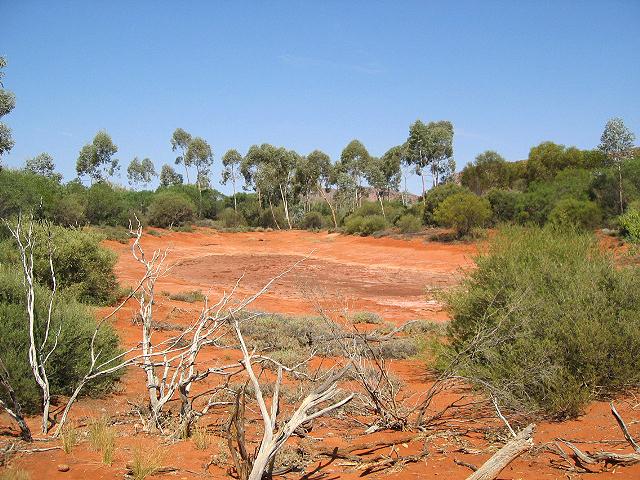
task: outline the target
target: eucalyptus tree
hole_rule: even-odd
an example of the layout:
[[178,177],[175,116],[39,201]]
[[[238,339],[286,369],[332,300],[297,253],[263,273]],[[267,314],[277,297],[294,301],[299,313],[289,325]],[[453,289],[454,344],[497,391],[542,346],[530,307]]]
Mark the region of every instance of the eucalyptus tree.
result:
[[292,229],[289,210],[293,194],[293,183],[296,167],[300,160],[300,156],[296,152],[287,150],[283,147],[278,147],[268,144],[251,146],[241,165],[241,171],[248,185],[253,185],[256,190],[266,196],[273,214],[273,204],[272,197],[278,193],[283,205],[285,216],[289,229]]
[[[15,107],[15,96],[12,92],[5,90],[2,80],[5,74],[4,70],[7,64],[5,57],[0,57],[0,118],[4,117],[12,111]],[[11,129],[4,123],[0,122],[0,157],[10,151],[13,147],[15,143],[12,137]]]
[[317,191],[330,208],[334,227],[338,227],[336,215],[335,196],[330,193],[335,181],[335,169],[329,156],[325,153],[319,150],[315,150],[300,159],[296,172],[296,183],[299,189],[305,197],[308,204],[309,199],[313,192]]
[[341,172],[350,176],[351,182],[342,182],[344,187],[347,183],[353,188],[354,196],[354,209],[361,205],[361,200],[362,182],[364,175],[370,156],[365,146],[358,140],[353,140],[343,149],[338,167]]
[[425,170],[429,169],[432,177],[433,186],[437,186],[442,178],[452,175],[455,170],[455,163],[453,159],[453,125],[448,121],[431,122],[426,124],[418,120],[410,126],[409,136],[407,140],[407,157],[410,164],[414,166],[416,174],[421,175],[423,202],[426,191],[425,178]]
[[231,149],[226,152],[222,158],[222,162],[223,168],[221,176],[221,184],[226,185],[228,181],[231,181],[233,190],[234,211],[237,211],[236,188],[236,183],[241,175],[240,168],[243,158],[241,154],[236,149]]
[[176,185],[181,185],[183,182],[183,175],[179,174],[168,164],[164,164],[161,169],[159,178],[161,186],[166,187]]
[[76,164],[76,170],[79,177],[88,176],[92,182],[103,180],[113,175],[119,169],[118,160],[112,157],[118,152],[118,147],[113,142],[110,135],[105,131],[101,129],[95,136],[92,142],[83,146],[79,154]]
[[598,148],[606,155],[610,165],[615,167],[618,171],[619,185],[618,190],[620,213],[624,213],[623,190],[622,167],[625,161],[633,157],[633,151],[635,136],[633,132],[627,128],[621,118],[612,118],[607,123],[601,137],[601,141]]
[[188,166],[189,168],[191,166],[186,157],[187,150],[192,140],[192,136],[187,132],[181,128],[177,128],[172,134],[171,141],[172,151],[180,153],[175,160],[176,165],[182,164],[184,165],[187,183],[190,183]]
[[196,169],[196,182],[199,194],[199,217],[202,213],[202,190],[209,187],[209,174],[213,161],[213,153],[211,147],[205,140],[200,137],[195,137],[190,142],[183,160],[186,165],[193,165]]
[[478,195],[482,195],[492,188],[504,189],[509,187],[511,174],[506,160],[498,153],[492,150],[488,150],[476,156],[475,161],[469,164],[462,170],[460,179],[463,186],[467,187]]
[[39,154],[35,157],[27,160],[25,163],[25,170],[29,171],[38,175],[47,177],[55,180],[60,181],[62,177],[61,174],[55,172],[55,165],[52,156],[45,152]]
[[143,160],[139,160],[136,156],[130,163],[127,169],[127,175],[130,185],[148,185],[157,175],[153,162],[148,158],[144,158]]
[[400,173],[401,152],[397,147],[393,147],[380,158],[371,156],[366,165],[364,175],[368,183],[374,190],[381,207],[382,214],[386,219],[386,214],[384,209],[383,198],[386,195],[388,199],[392,190],[398,191],[400,180]]

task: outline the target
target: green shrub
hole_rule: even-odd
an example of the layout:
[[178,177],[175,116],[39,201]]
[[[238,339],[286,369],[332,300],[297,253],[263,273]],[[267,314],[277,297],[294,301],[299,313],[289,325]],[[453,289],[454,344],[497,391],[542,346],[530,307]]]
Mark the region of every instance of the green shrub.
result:
[[[115,300],[118,293],[118,286],[114,268],[117,258],[116,254],[100,245],[102,237],[88,230],[70,229],[52,226],[53,263],[58,288],[69,293],[82,302],[98,304],[107,304]],[[48,240],[43,226],[35,226],[36,241],[34,251],[34,274],[37,281],[52,287],[53,285],[50,270]],[[17,249],[12,239],[8,239],[0,243],[0,260],[15,265],[18,269],[19,262]]]
[[446,198],[437,208],[434,213],[434,219],[438,224],[454,228],[460,238],[461,237],[469,234],[473,228],[484,226],[491,216],[491,209],[488,201],[472,193],[463,192],[452,195]]
[[425,225],[434,226],[438,224],[438,223],[434,216],[436,210],[444,200],[453,195],[460,193],[467,193],[471,192],[467,188],[451,182],[449,182],[436,186],[427,192],[424,199],[423,222]]
[[225,208],[221,213],[219,218],[225,228],[235,228],[248,225],[241,213],[237,212],[232,208]]
[[358,233],[364,235],[370,235],[377,232],[382,231],[390,226],[384,217],[380,215],[372,215],[367,217],[351,216],[347,217],[345,224],[345,229],[347,233],[354,234]]
[[204,301],[206,297],[200,290],[192,290],[194,291],[181,292],[173,294],[169,294],[169,298],[172,300],[181,301],[189,303],[194,303],[200,301]]
[[150,225],[161,228],[175,226],[181,226],[194,220],[196,212],[196,206],[191,200],[181,194],[169,191],[164,191],[155,196],[149,208],[148,219]]
[[575,228],[588,229],[593,229],[602,223],[602,213],[599,206],[595,202],[578,200],[574,198],[566,198],[556,203],[549,215],[549,222],[559,226],[567,226]]
[[492,219],[494,223],[510,222],[513,221],[516,215],[518,198],[521,194],[520,192],[510,191],[511,190],[491,189],[486,195],[486,199],[490,202],[492,213]]
[[456,372],[485,386],[505,404],[527,412],[537,412],[556,417],[575,416],[596,395],[611,395],[640,383],[637,361],[640,356],[640,330],[637,324],[640,313],[640,271],[637,267],[617,269],[612,257],[602,250],[592,235],[571,232],[566,229],[509,227],[501,231],[491,242],[488,252],[476,258],[477,268],[471,272],[461,286],[447,295],[452,319],[448,328],[448,340],[440,357],[441,366],[460,354]]
[[634,242],[640,242],[640,210],[633,209],[629,209],[626,213],[618,217],[618,223],[620,227],[620,233],[624,236],[630,240]]
[[353,324],[382,324],[383,320],[381,316],[374,312],[364,311],[360,311],[350,315],[350,319]]
[[315,211],[311,211],[306,213],[303,218],[301,224],[302,228],[309,230],[314,230],[319,229],[323,227],[323,218],[320,213]]
[[405,214],[397,220],[396,225],[401,233],[416,233],[422,231],[422,221],[417,217],[413,215],[409,214]]
[[[21,273],[16,268],[0,265],[0,356],[9,373],[10,381],[24,410],[29,413],[35,413],[41,409],[41,393],[33,377],[28,361],[29,338],[25,307],[25,295]],[[47,363],[47,373],[50,381],[51,393],[55,395],[69,395],[88,370],[90,363],[89,347],[96,323],[93,317],[86,307],[78,303],[68,295],[59,293],[56,297],[52,316],[51,333],[45,351],[53,345],[55,334],[60,327],[60,334],[57,347]],[[46,287],[37,286],[35,292],[36,340],[42,342],[47,315],[50,292]],[[104,324],[100,330],[96,342],[96,347],[104,360],[111,358],[119,352],[117,335],[109,324]],[[121,374],[117,372],[110,375],[97,377],[83,392],[84,395],[95,395],[107,391]],[[0,397],[7,402],[6,393],[3,389],[0,393]]]
[[106,182],[100,182],[91,186],[86,193],[86,197],[87,201],[85,211],[85,215],[88,222],[94,225],[117,225],[126,226],[129,219],[124,201],[121,192],[115,189]]

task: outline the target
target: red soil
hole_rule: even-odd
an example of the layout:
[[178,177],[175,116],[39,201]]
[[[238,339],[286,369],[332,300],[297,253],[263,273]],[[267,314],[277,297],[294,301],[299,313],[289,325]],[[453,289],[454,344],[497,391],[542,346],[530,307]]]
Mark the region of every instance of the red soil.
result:
[[[178,292],[201,290],[214,298],[231,287],[244,274],[238,290],[239,297],[255,293],[269,279],[305,258],[294,270],[276,282],[272,289],[252,306],[253,310],[298,314],[314,314],[318,304],[340,309],[373,311],[396,323],[418,318],[446,321],[447,316],[439,303],[429,297],[428,290],[454,285],[460,278],[461,270],[470,268],[477,249],[475,245],[427,243],[420,239],[409,240],[364,238],[309,232],[220,233],[201,229],[193,233],[164,233],[161,237],[145,236],[143,243],[147,251],[170,247],[169,261],[176,264],[158,284],[157,291]],[[112,466],[103,466],[98,455],[83,440],[69,455],[59,450],[17,455],[11,460],[10,467],[30,471],[32,479],[101,479],[122,478],[125,464],[131,461],[135,449],[149,452],[160,447],[164,464],[180,467],[178,472],[152,478],[203,478],[203,467],[213,455],[226,450],[215,437],[207,450],[197,450],[190,441],[159,445],[160,438],[141,433],[139,426],[129,423],[117,425],[117,448]],[[405,480],[416,478],[465,479],[471,470],[455,463],[454,459],[479,465],[495,451],[495,445],[479,435],[456,439],[435,439],[429,443],[430,455],[421,463],[411,464],[400,470],[365,475],[343,461],[326,459],[309,467],[307,475],[289,474],[286,478],[323,479],[389,478]],[[624,440],[605,402],[596,402],[576,421],[538,424],[535,441],[539,446],[560,437],[579,440]],[[83,399],[72,409],[72,420],[80,426],[103,414],[124,419],[131,410],[130,402],[144,402],[144,385],[140,369],[131,369],[125,374],[118,392],[101,399]],[[553,467],[551,461],[559,458],[541,449],[535,456],[524,455],[502,472],[499,479],[561,479],[582,477]],[[319,419],[312,435],[323,439],[317,445],[339,447],[352,444],[401,437],[403,433],[383,432],[364,436],[361,429],[354,429],[334,419]],[[156,319],[186,324],[201,305],[169,300],[165,295],[157,295]],[[392,370],[403,379],[407,392],[423,392],[428,386],[419,361],[392,361]],[[117,274],[122,285],[134,285],[142,270],[131,260],[129,246],[107,241],[107,246],[118,253]],[[114,322],[125,346],[137,344],[139,329],[130,323],[136,307],[132,302],[120,312]],[[640,403],[631,398],[617,400],[617,406],[636,438],[640,438]],[[584,476],[596,479],[640,479],[640,465]],[[586,450],[604,449],[629,452],[625,442],[617,444],[578,444]],[[203,358],[208,362],[229,362],[238,352],[225,351],[223,359],[214,356],[220,352],[206,351]],[[422,448],[421,441],[397,446],[400,455],[416,453]],[[16,431],[4,414],[0,419],[0,432]],[[226,478],[225,471],[211,466],[208,478]],[[437,403],[444,405],[456,398],[453,393],[439,396]],[[34,448],[60,445],[59,441],[35,442]],[[70,472],[60,473],[55,467],[63,462],[71,467]],[[479,449],[479,454],[462,453],[461,447]],[[210,418],[206,424],[216,425],[222,418]],[[31,418],[29,422],[36,431],[38,418]],[[0,446],[11,438],[3,435]],[[392,452],[389,446],[377,453]]]

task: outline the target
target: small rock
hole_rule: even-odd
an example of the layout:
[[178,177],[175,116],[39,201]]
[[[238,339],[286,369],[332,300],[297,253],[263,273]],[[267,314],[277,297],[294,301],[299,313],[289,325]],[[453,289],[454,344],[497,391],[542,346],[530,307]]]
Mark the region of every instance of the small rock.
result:
[[70,470],[70,466],[66,464],[60,464],[57,466],[57,470],[61,472],[66,472]]

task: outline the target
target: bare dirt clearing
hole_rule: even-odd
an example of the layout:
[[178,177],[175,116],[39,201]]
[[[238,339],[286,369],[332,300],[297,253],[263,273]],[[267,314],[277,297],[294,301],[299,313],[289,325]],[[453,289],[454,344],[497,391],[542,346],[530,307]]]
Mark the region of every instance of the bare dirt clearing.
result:
[[[144,246],[149,249],[171,247],[170,261],[176,263],[167,277],[159,281],[159,288],[173,293],[197,289],[215,296],[230,288],[243,275],[239,291],[244,294],[251,294],[263,286],[266,281],[299,261],[305,259],[292,272],[277,281],[273,288],[255,304],[255,308],[271,312],[294,314],[315,312],[315,301],[321,299],[351,310],[371,310],[390,320],[401,321],[419,318],[443,321],[447,316],[436,301],[428,298],[427,291],[453,285],[461,274],[461,269],[470,267],[477,246],[465,244],[441,244],[420,239],[406,240],[384,238],[378,239],[299,231],[277,232],[223,233],[203,229],[194,234],[167,233],[161,237],[146,236]],[[123,282],[134,283],[139,272],[131,267],[127,246],[112,242],[108,245],[120,254],[117,272]]]

